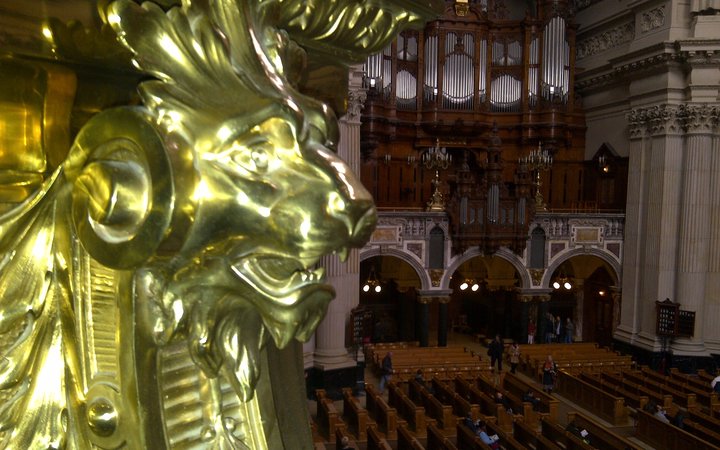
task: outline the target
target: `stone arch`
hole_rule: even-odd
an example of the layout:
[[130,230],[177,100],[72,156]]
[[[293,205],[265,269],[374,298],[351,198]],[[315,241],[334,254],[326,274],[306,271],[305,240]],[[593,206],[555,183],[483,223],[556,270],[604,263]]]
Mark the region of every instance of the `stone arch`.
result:
[[421,282],[420,290],[427,290],[431,289],[432,284],[428,273],[422,265],[417,260],[414,254],[413,254],[396,249],[387,249],[373,248],[359,253],[359,262],[363,261],[376,256],[391,256],[396,257],[409,264],[416,273]]
[[551,264],[546,269],[542,279],[541,288],[549,288],[551,279],[554,272],[565,262],[576,256],[595,256],[607,263],[612,270],[617,286],[620,286],[621,280],[621,269],[620,264],[612,253],[602,249],[594,248],[585,249],[581,247],[564,252],[557,256]]
[[[494,255],[502,258],[511,264],[515,269],[519,275],[521,280],[521,288],[530,288],[532,284],[531,278],[520,257],[505,247],[501,247]],[[445,289],[449,289],[450,277],[463,263],[475,257],[487,256],[476,247],[454,258],[452,258],[441,280],[440,288]]]

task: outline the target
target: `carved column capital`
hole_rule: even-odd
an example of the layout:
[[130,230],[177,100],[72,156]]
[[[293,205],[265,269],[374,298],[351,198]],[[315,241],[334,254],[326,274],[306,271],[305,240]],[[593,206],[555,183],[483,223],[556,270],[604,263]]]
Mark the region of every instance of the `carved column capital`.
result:
[[360,124],[361,112],[364,107],[364,104],[367,98],[367,90],[364,88],[351,89],[348,93],[347,104],[347,112],[345,116],[345,120],[351,123]]
[[699,105],[680,105],[679,112],[685,130],[689,133],[712,133],[718,124],[718,107],[700,103]]
[[644,136],[647,131],[648,126],[647,123],[647,113],[646,108],[634,108],[626,115],[630,135],[630,139],[640,139]]
[[683,122],[679,105],[662,104],[648,108],[646,115],[649,127],[649,132],[654,135],[683,134]]

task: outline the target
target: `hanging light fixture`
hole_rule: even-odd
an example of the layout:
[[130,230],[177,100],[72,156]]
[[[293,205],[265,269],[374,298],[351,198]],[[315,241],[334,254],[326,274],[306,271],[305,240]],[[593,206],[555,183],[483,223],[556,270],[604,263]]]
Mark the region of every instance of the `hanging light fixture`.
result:
[[374,266],[371,266],[368,278],[362,288],[363,292],[371,292],[380,293],[382,290],[381,282],[380,281],[376,274]]
[[471,291],[476,292],[479,288],[479,284],[473,279],[469,278],[465,278],[463,282],[459,285],[460,290],[464,291],[470,288]]
[[552,284],[553,288],[557,290],[558,289],[563,288],[566,290],[571,290],[573,286],[572,285],[571,278],[566,275],[564,271],[561,271],[559,276],[555,280]]

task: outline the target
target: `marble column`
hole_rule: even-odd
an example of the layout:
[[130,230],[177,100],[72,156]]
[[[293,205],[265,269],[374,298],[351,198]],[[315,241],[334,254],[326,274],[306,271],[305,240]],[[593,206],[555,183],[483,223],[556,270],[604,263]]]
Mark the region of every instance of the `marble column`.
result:
[[[706,347],[711,353],[720,354],[720,228],[720,177],[714,176],[710,180],[711,185],[710,192],[711,197],[710,208],[710,234],[708,269],[706,284],[707,301],[704,306],[704,317],[696,317],[696,321],[702,320]],[[720,175],[720,132],[714,136],[713,141],[711,168],[711,173]]]
[[433,297],[419,295],[418,298],[416,321],[416,335],[417,335],[420,347],[427,347],[429,344],[429,304]]
[[613,302],[613,317],[612,328],[614,334],[620,324],[622,305],[622,292],[620,288],[616,286],[610,286],[610,294],[612,298]]
[[553,331],[548,329],[546,317],[549,311],[549,306],[550,294],[536,296],[539,300],[538,309],[538,318],[537,329],[538,331],[535,340],[536,343],[546,343],[546,334]]
[[575,326],[573,342],[577,340],[582,341],[583,333],[584,305],[584,295],[585,293],[583,280],[574,280],[574,290],[575,302],[574,315],[573,319]]
[[447,347],[448,323],[448,304],[450,300],[450,296],[441,296],[437,298],[439,303],[438,316],[438,347]]
[[655,300],[675,297],[681,191],[684,138],[683,133],[683,111],[679,105],[661,105],[633,110],[652,137],[642,140],[640,167],[632,161],[635,155],[631,154],[629,180],[640,177],[639,184],[632,181],[628,188],[628,226],[625,238],[628,267],[624,267],[623,290],[627,301],[623,305],[622,322],[616,334],[618,338],[648,349],[657,350],[660,344],[655,335]]
[[700,353],[704,351],[703,321],[699,320],[703,315],[703,307],[706,296],[706,280],[708,269],[710,237],[710,217],[711,209],[710,186],[713,175],[711,170],[713,131],[718,111],[705,105],[688,105],[684,107],[685,114],[686,138],[683,160],[682,196],[679,227],[676,296],[673,300],[681,305],[681,309],[696,312],[696,317],[693,337],[676,339],[671,347],[676,354]]
[[[343,264],[336,255],[324,256],[322,264],[326,271],[327,280],[336,289],[336,298],[330,302],[325,318],[317,328],[315,339],[314,366],[323,371],[345,368],[356,365],[353,355],[349,354],[345,345],[346,333],[352,309],[359,304],[359,251],[354,249],[349,252],[347,261]],[[350,70],[348,105],[347,114],[339,119],[340,139],[338,146],[338,155],[358,174],[360,163],[360,113],[366,94],[362,86],[362,70],[358,67]]]
[[641,267],[644,261],[642,251],[645,244],[645,236],[643,229],[646,223],[644,212],[646,203],[650,153],[650,142],[645,119],[644,108],[633,109],[628,115],[629,131],[629,158],[626,215],[624,230],[622,277],[622,284],[623,290],[626,294],[626,299],[623,303],[620,316],[621,321],[614,334],[614,338],[630,343],[634,342],[639,331],[640,291],[640,277]]

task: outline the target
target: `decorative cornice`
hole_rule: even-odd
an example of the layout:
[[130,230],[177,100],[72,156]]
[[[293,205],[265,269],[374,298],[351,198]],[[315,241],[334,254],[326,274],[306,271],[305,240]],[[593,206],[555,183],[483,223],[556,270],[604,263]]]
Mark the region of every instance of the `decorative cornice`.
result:
[[665,4],[658,7],[648,11],[644,12],[640,15],[639,21],[640,31],[642,34],[647,33],[655,29],[659,28],[663,26],[665,22]]
[[704,104],[693,105],[683,104],[678,105],[662,104],[650,107],[636,108],[632,109],[627,115],[631,138],[639,138],[645,130],[653,135],[672,134],[712,132],[717,125],[720,114],[718,107]]
[[616,83],[629,76],[640,76],[648,72],[657,70],[673,63],[682,62],[684,58],[678,53],[666,53],[655,54],[650,56],[614,66],[608,71],[593,77],[583,79],[576,83],[576,89],[580,92],[607,86],[611,84]]
[[577,59],[585,58],[602,52],[633,40],[635,35],[635,21],[631,21],[621,24],[611,29],[584,38],[577,43],[576,50],[576,55]]
[[600,2],[603,0],[574,0],[573,3],[573,10],[577,12],[587,8],[592,5]]

